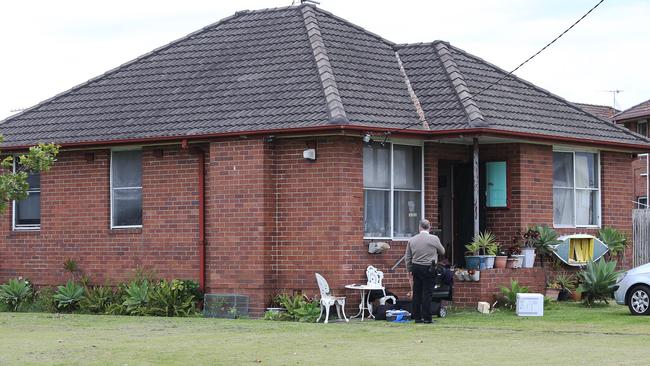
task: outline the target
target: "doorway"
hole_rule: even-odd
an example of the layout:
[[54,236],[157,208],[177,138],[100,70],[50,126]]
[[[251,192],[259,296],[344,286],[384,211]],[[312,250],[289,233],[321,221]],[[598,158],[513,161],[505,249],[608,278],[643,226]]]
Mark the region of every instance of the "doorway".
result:
[[[439,236],[446,251],[446,256],[455,266],[464,266],[465,245],[471,242],[473,235],[473,171],[471,163],[439,160],[438,185],[438,226],[441,231]],[[479,228],[482,232],[485,227],[484,195],[480,194]],[[479,182],[483,184],[483,178]]]

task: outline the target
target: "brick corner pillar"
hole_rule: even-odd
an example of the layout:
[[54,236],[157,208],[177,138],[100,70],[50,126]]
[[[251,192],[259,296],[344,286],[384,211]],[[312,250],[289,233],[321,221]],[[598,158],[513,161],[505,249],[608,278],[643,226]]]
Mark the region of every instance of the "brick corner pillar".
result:
[[267,304],[274,288],[271,266],[271,252],[274,228],[275,195],[273,177],[273,151],[269,144],[262,139],[245,139],[215,142],[211,143],[206,178],[206,293],[221,294],[237,294],[249,296],[251,315],[260,315]]

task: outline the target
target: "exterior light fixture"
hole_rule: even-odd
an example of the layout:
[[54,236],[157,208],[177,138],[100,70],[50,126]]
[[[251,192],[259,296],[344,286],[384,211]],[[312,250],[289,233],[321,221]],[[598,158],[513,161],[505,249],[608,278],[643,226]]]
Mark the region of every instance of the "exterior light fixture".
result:
[[371,135],[368,133],[367,133],[363,135],[362,140],[365,143],[370,143],[371,139]]

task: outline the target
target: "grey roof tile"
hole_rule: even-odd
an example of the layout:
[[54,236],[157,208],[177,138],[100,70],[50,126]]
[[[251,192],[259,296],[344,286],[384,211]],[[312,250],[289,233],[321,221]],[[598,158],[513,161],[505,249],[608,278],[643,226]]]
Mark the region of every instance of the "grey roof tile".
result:
[[568,102],[516,77],[509,77],[485,92],[480,91],[505,75],[502,69],[440,41],[426,44],[397,45],[321,9],[304,6],[241,12],[153,51],[56,96],[0,123],[0,131],[5,137],[4,146],[25,146],[40,142],[87,143],[144,138],[162,138],[223,133],[325,126],[333,123],[382,128],[441,131],[481,127],[509,131],[582,138],[631,144],[647,144],[648,140],[599,119]]

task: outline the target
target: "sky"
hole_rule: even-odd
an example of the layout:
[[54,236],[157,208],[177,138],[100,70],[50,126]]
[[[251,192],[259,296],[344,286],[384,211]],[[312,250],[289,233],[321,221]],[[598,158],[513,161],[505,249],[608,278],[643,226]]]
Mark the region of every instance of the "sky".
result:
[[[118,0],[106,1],[70,0],[0,1],[0,119],[44,100],[152,50],[241,10],[289,6],[292,0],[234,0],[230,1],[176,0]],[[397,43],[429,42],[435,40],[443,40],[510,71],[550,41],[596,4],[598,0],[398,0],[320,0],[320,7]],[[571,101],[607,105],[613,105],[613,90],[622,90],[616,97],[616,108],[625,109],[650,98],[650,0],[607,0],[561,39],[518,71],[516,75]]]

